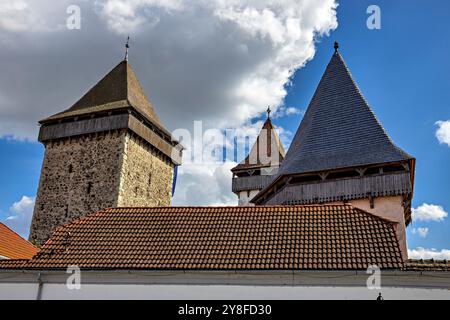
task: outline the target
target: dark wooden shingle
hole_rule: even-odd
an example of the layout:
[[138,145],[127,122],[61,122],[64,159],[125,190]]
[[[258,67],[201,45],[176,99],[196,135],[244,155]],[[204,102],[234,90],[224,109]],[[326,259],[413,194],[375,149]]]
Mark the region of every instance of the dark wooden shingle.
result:
[[333,55],[318,86],[298,129],[279,171],[279,175],[311,172],[350,167],[409,160],[413,158],[394,144],[375,116],[352,77],[340,53],[336,51]]

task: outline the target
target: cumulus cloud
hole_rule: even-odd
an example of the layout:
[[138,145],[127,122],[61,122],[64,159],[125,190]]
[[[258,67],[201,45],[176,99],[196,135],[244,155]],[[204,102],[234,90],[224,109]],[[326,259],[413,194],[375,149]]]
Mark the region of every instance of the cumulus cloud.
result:
[[[51,2],[51,6],[49,0],[2,0],[0,4],[0,29],[7,33],[17,34],[20,33],[26,33],[49,32],[60,30],[64,28],[66,16],[64,14],[66,9],[69,5],[67,1],[60,1]],[[2,36],[0,38],[6,39],[5,35]]]
[[429,231],[430,230],[426,227],[420,227],[418,228],[413,228],[411,232],[412,232],[413,235],[417,235],[416,234],[423,238],[425,238],[427,235]]
[[408,249],[408,257],[411,259],[425,259],[450,260],[450,250],[448,249],[437,250],[433,248],[431,249],[427,249],[422,247],[418,247],[414,249],[411,249],[413,250]]
[[[237,196],[232,193],[231,188],[232,175],[230,169],[246,156],[255,142],[264,122],[260,120],[255,122],[242,124],[238,129],[215,130],[211,129],[204,130],[201,123],[195,123],[192,131],[196,133],[192,136],[189,130],[181,130],[180,134],[188,134],[181,139],[177,134],[178,130],[174,132],[177,140],[181,141],[185,149],[183,155],[183,165],[179,168],[176,191],[173,200],[173,205],[237,205]],[[285,146],[292,136],[292,132],[276,126],[277,132]]]
[[29,197],[24,195],[18,202],[14,202],[10,208],[10,215],[5,219],[4,223],[22,236],[22,237],[27,238],[28,236],[30,226],[35,202],[35,197]]
[[[303,66],[314,54],[315,39],[336,28],[336,3],[331,0],[240,1],[204,0],[173,0],[169,1],[151,0],[112,0],[96,1],[95,5],[86,1],[55,1],[44,0],[32,1],[20,0],[18,5],[12,1],[0,2],[2,16],[17,17],[29,11],[33,18],[15,19],[20,27],[2,25],[3,34],[0,40],[4,48],[0,53],[1,61],[8,61],[0,78],[0,134],[35,139],[39,119],[68,107],[123,57],[123,43],[126,34],[131,34],[130,60],[158,113],[170,129],[185,127],[187,122],[202,120],[209,125],[222,128],[238,126],[265,111],[267,105],[282,106],[289,80],[295,70]],[[68,16],[65,10],[72,2],[81,6],[82,30],[69,30],[62,28]],[[43,22],[52,32],[28,32],[36,29],[34,20]]]
[[440,144],[447,144],[450,148],[450,120],[446,120],[448,121],[437,121],[436,124],[438,127],[435,134]]
[[[314,56],[316,40],[337,28],[336,10],[337,4],[335,0],[160,0],[101,0],[93,1],[8,0],[0,2],[0,60],[6,61],[0,74],[0,137],[36,140],[38,128],[36,121],[69,107],[123,58],[125,36],[131,34],[131,44],[129,60],[162,121],[169,130],[190,127],[194,120],[201,120],[206,128],[239,128],[264,113],[269,104],[283,116],[299,114],[295,106],[285,107],[284,102],[291,76]],[[212,167],[182,166],[178,190],[202,188],[198,183],[194,188],[194,173],[208,177],[227,179],[218,172],[230,164],[219,164]],[[81,30],[68,30],[65,26],[68,6],[74,4],[81,7]],[[232,195],[229,190],[226,200],[219,194],[214,195],[216,202],[227,203]]]
[[444,209],[442,206],[424,203],[417,208],[413,208],[412,211],[412,219],[416,221],[441,221],[448,216],[448,214]]
[[161,12],[156,13],[149,10],[149,8],[156,10],[162,10],[168,13],[174,10],[179,10],[183,8],[183,1],[179,0],[108,0],[106,1],[97,1],[97,5],[101,14],[106,20],[109,28],[117,33],[126,34],[129,30],[133,31],[137,29],[152,26],[159,22],[158,14],[161,14]]
[[280,106],[273,115],[272,117],[275,118],[281,118],[287,116],[302,115],[304,114],[304,110],[303,110],[293,107]]
[[231,183],[232,177],[230,169],[237,164],[234,162],[228,161],[222,164],[205,166],[202,164],[188,164],[179,168],[178,177],[177,181],[179,182],[176,188],[175,195],[173,201],[173,205],[189,206],[204,205],[204,206],[237,205],[237,197],[231,191]]

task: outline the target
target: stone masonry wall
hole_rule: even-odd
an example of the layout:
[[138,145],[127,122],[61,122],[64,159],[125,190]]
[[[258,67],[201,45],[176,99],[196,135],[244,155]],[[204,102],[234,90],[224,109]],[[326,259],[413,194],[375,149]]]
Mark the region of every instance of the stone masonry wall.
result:
[[30,240],[43,244],[51,235],[56,227],[67,223],[81,216],[109,207],[115,207],[117,203],[117,198],[119,182],[120,162],[123,152],[125,131],[110,132],[88,135],[57,140],[46,144],[45,153],[30,233]]
[[42,244],[51,236],[55,228],[87,214],[93,213],[104,208],[122,206],[170,206],[173,174],[173,166],[168,160],[126,130],[100,133],[62,139],[46,144],[45,156],[43,164],[30,232],[30,240]]
[[129,133],[125,137],[125,147],[123,155],[119,192],[118,206],[128,207],[151,206],[171,206],[173,173],[173,165],[169,162],[165,156],[157,154],[157,152],[149,147],[148,144],[137,138]]

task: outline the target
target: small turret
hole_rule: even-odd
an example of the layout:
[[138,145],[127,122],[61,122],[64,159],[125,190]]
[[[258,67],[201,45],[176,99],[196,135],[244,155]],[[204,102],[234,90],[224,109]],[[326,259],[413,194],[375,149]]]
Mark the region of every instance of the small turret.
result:
[[249,205],[252,198],[271,181],[273,177],[278,171],[278,169],[285,156],[285,150],[274,127],[270,118],[270,106],[267,110],[267,118],[255,142],[246,158],[231,170],[233,174],[232,186],[232,190],[239,198],[239,205]]

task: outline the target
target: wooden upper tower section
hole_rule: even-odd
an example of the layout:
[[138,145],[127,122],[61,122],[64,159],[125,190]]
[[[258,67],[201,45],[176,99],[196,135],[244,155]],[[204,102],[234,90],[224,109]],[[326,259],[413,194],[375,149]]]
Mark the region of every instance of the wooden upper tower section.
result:
[[260,204],[322,203],[336,201],[344,201],[369,197],[390,196],[403,195],[406,222],[410,222],[410,202],[413,190],[415,159],[394,144],[375,116],[352,77],[339,51],[336,43],[334,52],[303,118],[275,180],[254,198],[254,202]]

